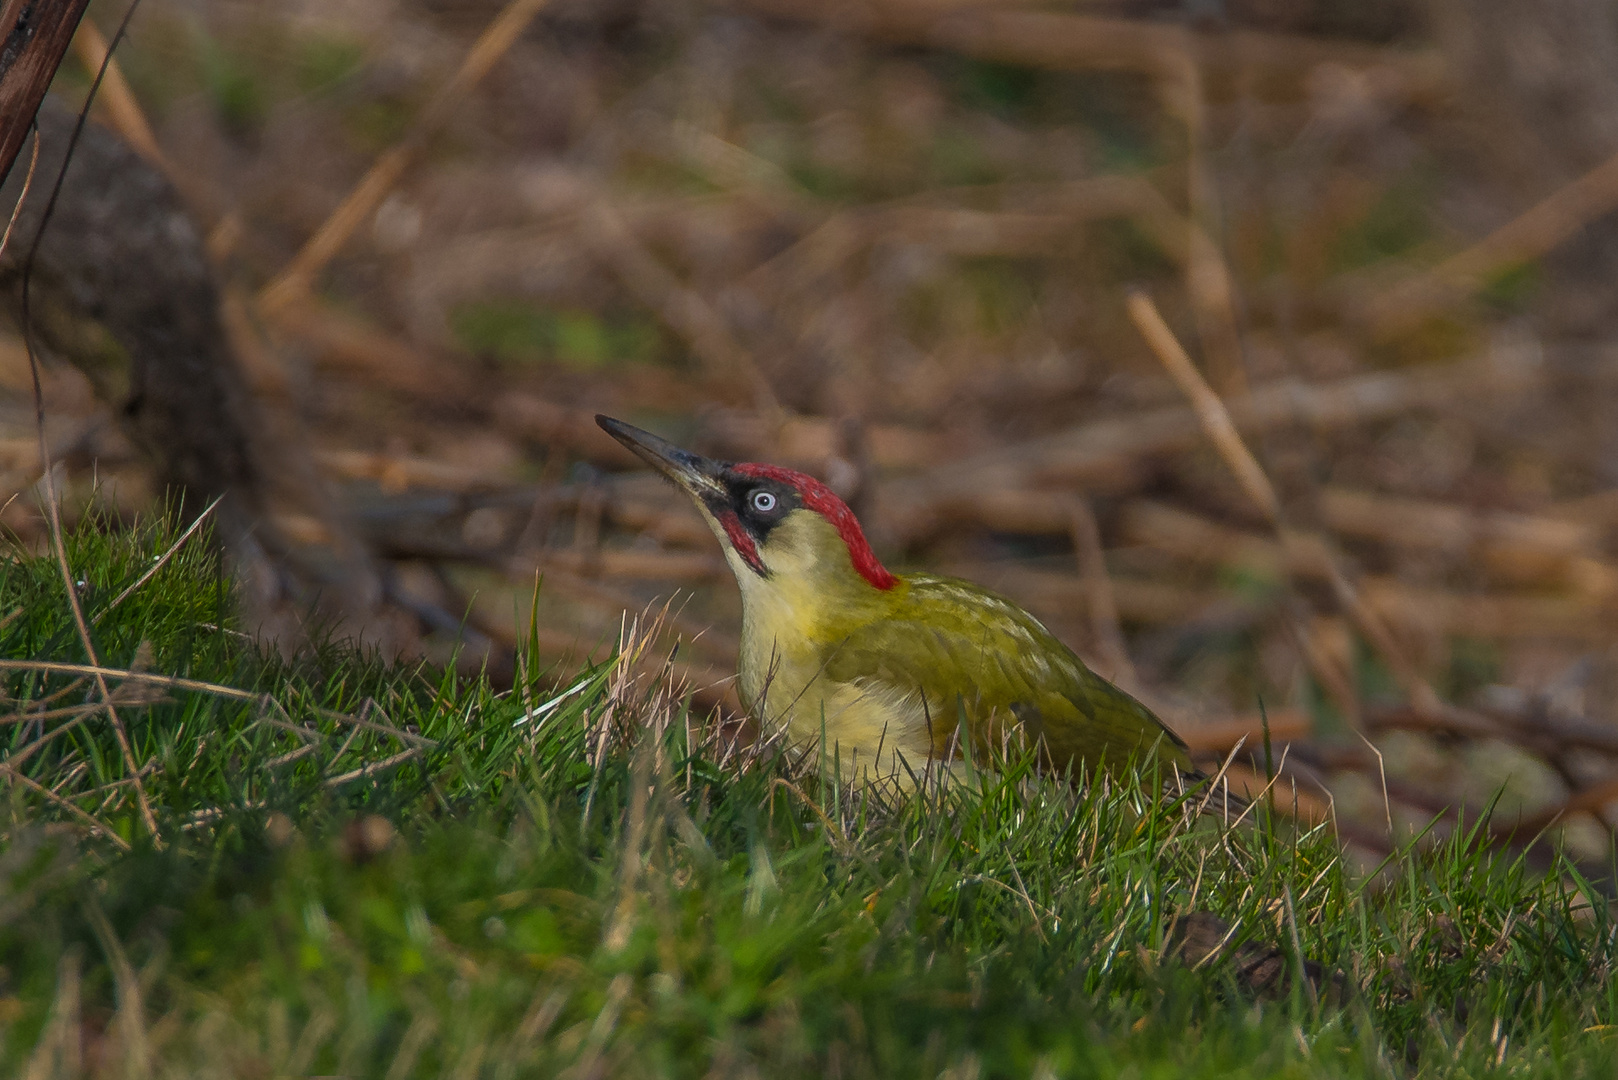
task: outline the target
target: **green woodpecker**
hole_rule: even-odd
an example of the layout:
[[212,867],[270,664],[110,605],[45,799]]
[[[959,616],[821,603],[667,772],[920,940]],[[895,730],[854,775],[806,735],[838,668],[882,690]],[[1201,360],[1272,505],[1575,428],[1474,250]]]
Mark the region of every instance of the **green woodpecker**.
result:
[[878,561],[849,507],[824,484],[803,474],[772,465],[712,461],[610,417],[596,416],[600,427],[683,488],[716,536],[741,590],[743,609],[739,670],[739,696],[767,731],[784,727],[790,742],[836,749],[847,777],[867,767],[882,775],[902,775],[957,758],[966,742],[975,753],[1025,737],[1035,742],[1048,766],[1080,772],[1101,765],[1114,770],[1156,748],[1160,762],[1194,777],[1184,744],[1145,706],[1092,671],[1033,616],[1015,604],[969,582],[926,574],[893,575]]

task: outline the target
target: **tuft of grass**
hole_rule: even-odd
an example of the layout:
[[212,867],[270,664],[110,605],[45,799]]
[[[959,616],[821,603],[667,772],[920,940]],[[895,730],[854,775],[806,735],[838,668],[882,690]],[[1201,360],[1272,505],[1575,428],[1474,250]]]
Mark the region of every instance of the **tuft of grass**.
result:
[[[737,752],[694,715],[633,629],[610,661],[578,672],[546,670],[526,651],[512,689],[421,666],[387,664],[336,643],[284,662],[230,632],[229,590],[205,541],[187,542],[115,610],[105,606],[173,547],[175,527],[158,521],[124,534],[79,530],[69,548],[106,662],[194,683],[112,679],[160,826],[156,839],[142,834],[116,747],[86,683],[37,665],[82,663],[53,566],[16,554],[0,565],[5,754],[38,789],[10,780],[0,852],[0,1057],[8,1074],[120,1074],[131,1061],[159,1075],[550,1076],[1091,1076],[1610,1075],[1618,1057],[1614,927],[1604,898],[1564,860],[1541,873],[1486,846],[1481,829],[1401,852],[1370,879],[1347,871],[1332,837],[1267,815],[1230,826],[1135,784],[1068,785],[1015,755],[905,790],[839,783],[777,746]],[[1256,999],[1233,961],[1188,967],[1176,946],[1181,925],[1197,912],[1225,919],[1233,938],[1279,948],[1290,973],[1318,962],[1346,992],[1288,974]]]

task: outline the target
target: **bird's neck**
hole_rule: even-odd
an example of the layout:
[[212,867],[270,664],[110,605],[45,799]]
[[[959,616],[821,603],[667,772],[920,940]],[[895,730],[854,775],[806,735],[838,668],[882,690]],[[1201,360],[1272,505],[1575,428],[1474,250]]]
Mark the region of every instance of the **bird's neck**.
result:
[[889,587],[878,589],[856,565],[847,545],[835,527],[817,514],[798,512],[779,524],[759,551],[768,573],[761,576],[744,565],[734,553],[727,551],[743,597],[744,633],[786,643],[794,640],[821,641],[846,634],[849,628],[879,616],[889,607],[902,587],[902,580],[888,575]]

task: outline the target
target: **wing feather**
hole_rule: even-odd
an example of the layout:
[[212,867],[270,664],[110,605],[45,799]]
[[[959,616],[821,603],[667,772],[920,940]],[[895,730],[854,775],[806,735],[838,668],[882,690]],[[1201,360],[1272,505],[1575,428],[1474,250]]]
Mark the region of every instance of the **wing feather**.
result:
[[1188,765],[1182,743],[1149,709],[1096,674],[1031,615],[1014,604],[966,582],[918,574],[907,579],[910,588],[903,602],[888,617],[861,626],[829,644],[823,673],[831,682],[890,688],[895,695],[923,693],[936,753],[944,753],[963,715],[969,730],[961,734],[980,748],[995,744],[1017,729],[1042,742],[1052,764],[1061,769],[1071,762],[1120,764],[1153,748],[1182,765]]

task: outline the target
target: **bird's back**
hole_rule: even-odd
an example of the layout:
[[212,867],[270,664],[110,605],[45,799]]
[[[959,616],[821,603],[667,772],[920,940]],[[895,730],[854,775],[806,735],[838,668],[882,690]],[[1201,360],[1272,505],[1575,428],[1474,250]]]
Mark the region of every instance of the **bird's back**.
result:
[[905,577],[876,602],[818,631],[797,662],[778,669],[779,686],[769,689],[770,711],[785,719],[793,738],[804,741],[824,732],[847,757],[853,750],[864,763],[881,762],[884,753],[899,750],[913,767],[950,756],[965,741],[978,753],[1009,740],[1025,738],[1041,746],[1050,764],[1058,769],[1121,765],[1156,748],[1164,760],[1187,766],[1183,744],[1144,706],[1094,673],[1026,610],[970,582],[917,573]]

